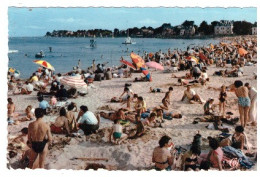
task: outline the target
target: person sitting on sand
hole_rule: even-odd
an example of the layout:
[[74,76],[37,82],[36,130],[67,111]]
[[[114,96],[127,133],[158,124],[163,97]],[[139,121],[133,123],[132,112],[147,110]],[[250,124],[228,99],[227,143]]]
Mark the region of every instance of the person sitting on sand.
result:
[[150,87],[150,92],[154,93],[159,92],[163,93],[161,92],[163,92],[161,88],[154,88]]
[[162,103],[161,108],[164,109],[168,110],[168,105],[170,105],[170,98],[172,94],[173,90],[173,87],[169,87],[168,92],[166,92],[165,96],[162,100]]
[[214,99],[213,98],[209,98],[207,102],[205,103],[203,109],[204,107],[204,115],[213,115],[213,113],[211,113],[215,111],[214,110],[212,106],[214,102]]
[[226,87],[227,86],[223,85],[222,84],[221,89],[219,97],[219,113],[221,113],[223,109],[223,113],[222,114],[224,118],[225,115],[225,111],[226,103],[227,95],[226,91]]
[[20,118],[19,121],[29,121],[33,119],[34,117],[34,115],[32,111],[33,109],[31,105],[28,105],[26,109],[25,108],[26,117]]
[[73,104],[69,104],[67,109],[68,109],[66,116],[68,120],[68,124],[70,132],[76,131],[77,129],[77,125],[75,113],[73,110],[75,106]]
[[190,151],[186,152],[182,157],[182,170],[187,171],[197,171],[199,170],[197,165],[198,163],[198,158],[201,152],[199,147],[194,145],[192,145],[190,149]]
[[[128,138],[128,137],[125,133],[124,135],[122,128],[123,130],[123,126],[120,123],[119,119],[115,119],[117,120],[114,120],[114,124],[111,130],[109,137],[110,142],[120,145],[121,143],[122,142]],[[113,137],[113,142],[112,140]]]
[[21,132],[21,134],[17,136],[17,137],[12,140],[12,142],[18,143],[22,143],[26,144],[26,143],[28,140],[28,129],[29,128],[26,127],[22,128],[20,132]]
[[78,122],[77,127],[83,130],[85,135],[89,135],[96,132],[99,128],[100,120],[100,118],[98,114],[97,117],[90,111],[89,111],[87,106],[83,105],[81,106],[80,107],[80,113],[79,111],[77,119],[76,121]]
[[212,150],[209,152],[207,157],[208,161],[210,161],[211,164],[213,168],[218,168],[221,172],[222,168],[222,162],[224,154],[222,149],[219,145],[219,142],[214,138],[210,138],[209,141],[209,146],[210,146]]
[[30,157],[29,168],[33,168],[34,163],[36,159],[38,156],[39,154],[39,163],[35,165],[38,166],[40,168],[44,168],[45,159],[48,153],[48,145],[52,143],[52,137],[49,125],[48,125],[42,120],[44,115],[44,110],[40,108],[36,108],[35,110],[35,114],[36,120],[28,125],[28,138],[29,144],[33,145],[32,146],[32,150],[33,150],[30,155],[32,155]]
[[196,93],[193,89],[192,90],[190,85],[187,85],[187,88],[184,92],[184,94],[181,100],[181,101],[185,101],[183,100],[187,97],[189,101],[189,103],[194,104],[195,102],[199,102],[201,104],[203,103],[199,95],[197,94]]
[[39,104],[39,108],[43,109],[46,116],[47,113],[47,110],[50,106],[48,102],[45,100],[44,99],[41,95],[40,97],[38,97]]
[[55,82],[52,82],[50,90],[50,94],[52,95],[56,95],[56,94],[58,91],[60,89],[58,84],[57,81],[53,81]]
[[15,95],[21,94],[26,95],[31,94],[34,88],[32,84],[27,81],[26,80],[25,85],[22,86],[24,87],[20,87],[16,88],[16,90],[12,93]]
[[136,112],[137,112],[138,115],[140,115],[146,111],[146,103],[143,98],[144,97],[139,96],[138,99],[138,100],[134,107]]
[[66,101],[68,97],[68,95],[67,91],[64,87],[64,85],[61,85],[59,90],[57,91],[56,96],[57,97],[59,101]]
[[122,105],[126,104],[127,105],[125,109],[124,107],[125,110],[130,111],[131,109],[131,100],[132,100],[130,96],[128,96],[126,101],[121,104]]
[[170,171],[173,164],[173,157],[171,153],[171,150],[173,146],[173,143],[170,137],[166,135],[162,137],[161,138],[159,141],[159,146],[154,149],[152,158],[152,162],[155,163],[155,169],[158,171],[165,170]]
[[8,102],[7,106],[8,114],[7,113],[8,118],[7,121],[11,123],[13,120],[11,118],[15,117],[18,115],[14,113],[15,111],[15,105],[12,100],[12,98],[8,98],[7,100]]
[[59,117],[56,118],[55,122],[50,125],[51,132],[55,134],[68,134],[68,135],[70,134],[70,130],[68,124],[68,120],[66,116],[66,110],[63,106],[60,110],[60,114]]

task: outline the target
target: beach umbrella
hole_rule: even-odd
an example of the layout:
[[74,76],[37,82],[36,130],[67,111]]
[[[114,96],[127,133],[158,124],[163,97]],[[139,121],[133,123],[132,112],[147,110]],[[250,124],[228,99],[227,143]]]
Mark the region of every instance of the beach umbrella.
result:
[[140,68],[142,72],[146,77],[149,81],[152,81],[151,75],[147,69],[142,67],[140,67]]
[[141,67],[145,67],[145,63],[143,59],[138,55],[132,52],[130,55],[131,58],[134,64],[136,65],[137,69],[139,69]]
[[196,62],[198,65],[198,61],[199,61],[196,57],[192,56],[189,56],[185,58],[189,61]]
[[81,77],[73,76],[66,76],[68,77],[64,77],[60,80],[61,84],[63,84],[73,88],[87,88],[87,85]]
[[208,59],[203,53],[199,53],[199,58],[202,60],[207,60]]
[[136,67],[131,63],[125,60],[121,59],[120,62],[134,69],[135,71],[136,69]]
[[153,61],[145,63],[146,66],[160,70],[164,70],[164,67],[160,64],[156,62]]
[[243,56],[247,54],[248,52],[243,48],[239,48],[238,53],[241,55],[239,56]]
[[53,66],[51,64],[44,60],[34,60],[33,62],[39,65],[48,69],[55,70]]

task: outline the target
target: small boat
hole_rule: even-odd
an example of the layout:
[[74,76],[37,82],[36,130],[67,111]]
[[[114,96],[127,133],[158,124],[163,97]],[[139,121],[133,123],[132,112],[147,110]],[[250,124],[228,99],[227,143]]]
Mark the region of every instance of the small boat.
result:
[[44,55],[43,51],[41,51],[35,55],[35,58],[44,58],[45,57],[45,53]]
[[16,50],[9,50],[8,53],[18,53],[20,51]]
[[90,39],[90,47],[92,48],[96,47],[96,40],[94,39]]
[[131,44],[136,44],[136,42],[132,41],[131,37],[129,35],[129,31],[127,31],[127,38],[125,38],[125,41],[121,44],[126,44],[124,45]]

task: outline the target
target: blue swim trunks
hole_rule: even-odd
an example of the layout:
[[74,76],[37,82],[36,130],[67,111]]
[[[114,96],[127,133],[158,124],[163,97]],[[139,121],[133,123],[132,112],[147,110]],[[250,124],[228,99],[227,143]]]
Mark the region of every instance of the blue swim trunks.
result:
[[250,98],[248,97],[238,97],[238,104],[243,107],[249,107],[251,103]]

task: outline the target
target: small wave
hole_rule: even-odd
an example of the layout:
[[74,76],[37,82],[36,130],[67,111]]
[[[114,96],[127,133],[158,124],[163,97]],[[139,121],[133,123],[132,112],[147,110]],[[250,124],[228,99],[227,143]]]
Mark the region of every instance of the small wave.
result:
[[8,53],[18,53],[20,51],[18,50],[9,50]]

